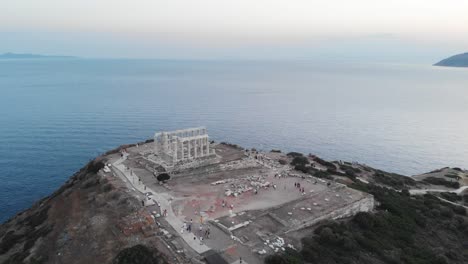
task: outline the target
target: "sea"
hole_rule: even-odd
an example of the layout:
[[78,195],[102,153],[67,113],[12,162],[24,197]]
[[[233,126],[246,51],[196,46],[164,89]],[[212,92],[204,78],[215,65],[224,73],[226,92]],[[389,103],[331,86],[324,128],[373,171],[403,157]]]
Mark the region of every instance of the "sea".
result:
[[436,67],[416,64],[363,64],[351,62],[331,63],[308,61],[196,61],[100,59],[23,59],[0,61],[0,223],[32,205],[37,200],[50,194],[90,160],[104,152],[123,144],[141,141],[152,138],[155,132],[206,125],[211,139],[263,150],[280,149],[284,152],[294,151],[314,154],[329,160],[355,161],[388,171],[408,175],[418,174],[447,166],[468,168],[468,69]]

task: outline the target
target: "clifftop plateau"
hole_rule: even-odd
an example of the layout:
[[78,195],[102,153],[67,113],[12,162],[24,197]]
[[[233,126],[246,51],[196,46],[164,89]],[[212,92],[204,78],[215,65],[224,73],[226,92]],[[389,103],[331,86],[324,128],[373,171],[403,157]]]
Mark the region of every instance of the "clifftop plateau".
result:
[[[468,219],[466,215],[468,171],[458,168],[444,168],[425,174],[409,177],[372,168],[363,164],[338,161],[326,161],[316,156],[293,152],[285,154],[278,150],[266,152],[243,148],[234,144],[209,142],[197,150],[188,147],[182,157],[198,155],[169,166],[160,161],[154,150],[159,148],[153,139],[138,144],[126,145],[110,151],[90,162],[68,180],[57,191],[0,225],[0,263],[86,263],[143,264],[188,263],[239,263],[240,258],[249,264],[304,263],[466,263],[468,259]],[[203,148],[210,149],[205,156],[200,158]]]

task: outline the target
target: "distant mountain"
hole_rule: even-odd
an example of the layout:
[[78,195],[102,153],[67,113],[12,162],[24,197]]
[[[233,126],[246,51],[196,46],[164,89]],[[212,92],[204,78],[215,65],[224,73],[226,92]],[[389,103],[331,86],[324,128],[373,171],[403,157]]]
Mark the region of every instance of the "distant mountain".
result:
[[468,53],[464,53],[462,54],[454,55],[454,56],[447,58],[433,65],[438,66],[457,67],[468,67]]
[[54,56],[48,55],[30,54],[23,54],[13,53],[7,52],[9,53],[0,54],[0,59],[36,59],[53,58],[57,58],[61,59],[66,58],[75,58],[77,57],[67,56]]

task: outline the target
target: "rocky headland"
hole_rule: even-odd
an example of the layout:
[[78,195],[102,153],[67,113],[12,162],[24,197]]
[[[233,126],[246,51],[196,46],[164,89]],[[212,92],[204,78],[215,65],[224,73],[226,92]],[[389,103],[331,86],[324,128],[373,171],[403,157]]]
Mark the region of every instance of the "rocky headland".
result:
[[442,60],[434,65],[435,66],[455,67],[468,67],[468,53],[461,53],[463,54],[458,54]]
[[277,150],[264,152],[225,143],[210,143],[217,158],[216,162],[188,163],[168,169],[159,164],[152,153],[154,141],[150,140],[138,144],[126,145],[110,151],[90,162],[68,179],[60,189],[0,225],[0,263],[241,263],[276,263],[468,263],[468,219],[466,215],[468,171],[458,168],[444,168],[425,174],[409,177],[372,168],[363,164],[338,161],[326,161],[316,156],[292,152],[287,154]]

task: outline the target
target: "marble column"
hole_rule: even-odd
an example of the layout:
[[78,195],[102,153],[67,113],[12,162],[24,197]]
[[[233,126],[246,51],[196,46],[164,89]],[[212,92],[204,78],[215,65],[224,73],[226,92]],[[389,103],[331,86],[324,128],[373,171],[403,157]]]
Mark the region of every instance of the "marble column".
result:
[[186,158],[190,159],[191,157],[191,144],[190,143],[192,142],[188,141],[187,140],[188,152],[188,157]]
[[178,146],[180,151],[180,155],[179,159],[182,160],[184,159],[184,147],[183,142],[179,140]]
[[199,142],[200,152],[201,156],[204,156],[203,147],[203,139],[201,138],[200,137]]
[[206,138],[203,138],[203,153],[205,157],[206,155]]
[[177,150],[178,147],[177,142],[173,142],[172,146],[171,149],[172,147],[173,158],[173,162],[177,162],[178,159]]

